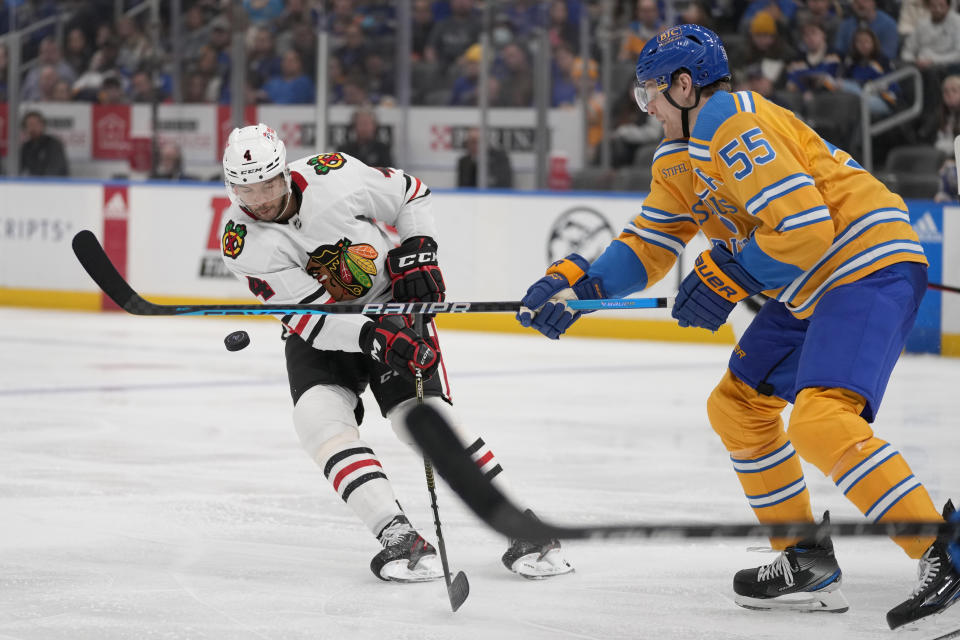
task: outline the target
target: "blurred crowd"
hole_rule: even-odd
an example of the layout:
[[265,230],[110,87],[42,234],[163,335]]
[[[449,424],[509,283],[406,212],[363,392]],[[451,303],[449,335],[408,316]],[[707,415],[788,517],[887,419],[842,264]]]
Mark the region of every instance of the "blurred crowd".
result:
[[[937,114],[895,127],[878,138],[877,155],[897,145],[928,144],[951,156],[953,139],[960,131],[960,16],[953,0],[617,0],[613,5],[611,29],[605,29],[602,0],[492,0],[488,96],[493,107],[531,107],[534,99],[534,55],[543,28],[550,48],[549,100],[552,108],[588,104],[589,143],[595,150],[602,139],[604,104],[610,102],[613,166],[635,164],[639,148],[655,143],[663,133],[632,104],[632,69],[642,44],[672,22],[698,23],[719,32],[727,47],[736,89],[751,89],[797,112],[834,143],[857,154],[860,146],[860,102],[864,84],[908,64],[921,71],[924,112]],[[316,94],[317,31],[322,26],[329,35],[329,102],[362,107],[396,103],[397,3],[387,0],[327,0],[321,13],[317,0],[244,0],[239,30],[228,0],[184,0],[178,51],[184,103],[230,103],[231,39],[242,36],[246,52],[245,93],[248,104],[293,104],[314,102]],[[105,104],[170,100],[173,62],[168,2],[161,3],[160,33],[149,33],[148,11],[135,11],[142,2],[124,2],[125,11],[134,13],[113,20],[115,0],[74,1],[17,0],[19,28],[57,13],[70,14],[60,43],[51,28],[34,31],[24,44],[24,61],[32,61],[21,82],[23,101],[83,100]],[[416,105],[463,106],[477,105],[483,55],[480,44],[482,6],[480,0],[411,0],[411,102]],[[916,97],[911,81],[889,83],[868,97],[870,118],[876,120],[904,110]],[[614,81],[605,96],[599,84],[601,50],[609,42],[614,54]],[[0,100],[4,100],[7,51],[0,45]],[[585,15],[589,25],[586,62],[582,56],[580,22]],[[0,10],[0,33],[9,28],[9,10]]]

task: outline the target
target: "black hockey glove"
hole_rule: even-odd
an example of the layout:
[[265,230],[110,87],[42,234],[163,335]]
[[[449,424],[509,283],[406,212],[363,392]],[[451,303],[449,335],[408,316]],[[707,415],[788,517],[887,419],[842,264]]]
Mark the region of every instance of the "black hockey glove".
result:
[[398,302],[442,302],[445,298],[445,286],[442,274],[437,262],[437,243],[428,236],[418,236],[409,239],[387,253],[387,268],[392,286],[392,298]]
[[394,315],[372,317],[372,322],[365,324],[361,330],[359,342],[361,349],[375,361],[384,363],[403,377],[413,382],[416,378],[416,371],[421,370],[424,381],[436,374],[440,361],[439,353],[419,336],[411,326],[409,316]]

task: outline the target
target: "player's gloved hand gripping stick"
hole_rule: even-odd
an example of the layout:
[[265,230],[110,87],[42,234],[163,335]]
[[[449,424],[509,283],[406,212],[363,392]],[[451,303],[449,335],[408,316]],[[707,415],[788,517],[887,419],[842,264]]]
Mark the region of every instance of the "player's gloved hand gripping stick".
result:
[[757,281],[740,265],[726,248],[715,245],[712,249],[705,251],[697,258],[693,269],[682,281],[672,311],[672,316],[677,319],[681,327],[693,326],[715,331],[726,322],[729,315],[738,302],[763,290],[762,284]]
[[583,314],[592,310],[577,310],[571,303],[576,301],[604,299],[605,295],[599,278],[587,276],[588,262],[581,256],[575,253],[553,263],[547,270],[546,275],[530,286],[521,301],[521,307],[516,317],[520,324],[526,327],[532,327],[552,339],[557,339]]

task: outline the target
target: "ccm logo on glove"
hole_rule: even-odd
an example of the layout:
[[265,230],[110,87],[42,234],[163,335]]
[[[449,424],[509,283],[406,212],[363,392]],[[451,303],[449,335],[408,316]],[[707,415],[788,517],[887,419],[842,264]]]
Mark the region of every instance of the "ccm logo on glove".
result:
[[436,252],[421,252],[411,255],[406,255],[399,258],[396,263],[399,269],[405,269],[415,264],[437,264],[437,256]]

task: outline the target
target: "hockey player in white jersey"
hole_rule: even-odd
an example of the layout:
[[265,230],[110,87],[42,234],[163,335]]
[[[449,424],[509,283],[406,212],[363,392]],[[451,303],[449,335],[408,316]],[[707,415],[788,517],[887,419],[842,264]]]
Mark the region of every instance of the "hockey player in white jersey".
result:
[[[223,158],[225,183],[232,205],[225,219],[221,244],[223,261],[260,301],[274,304],[409,301],[443,301],[446,287],[438,264],[430,190],[418,179],[396,168],[372,167],[344,153],[325,153],[286,163],[285,146],[273,129],[261,124],[237,129],[230,134]],[[335,315],[290,315],[283,317],[286,363],[294,407],[293,421],[302,445],[341,497],[384,547],[371,561],[371,570],[379,579],[406,582],[430,580],[443,576],[435,550],[409,522],[373,449],[359,437],[364,408],[360,395],[369,384],[381,411],[402,441],[412,444],[403,419],[415,402],[414,380],[418,371],[423,374],[425,401],[457,425],[458,435],[488,479],[504,490],[504,473],[485,441],[467,431],[452,414],[443,364],[433,323],[419,336],[408,316]],[[513,540],[501,559],[508,569],[529,578],[543,578],[573,571],[556,540],[535,541]],[[384,230],[385,225],[395,227],[402,243],[397,247]]]

